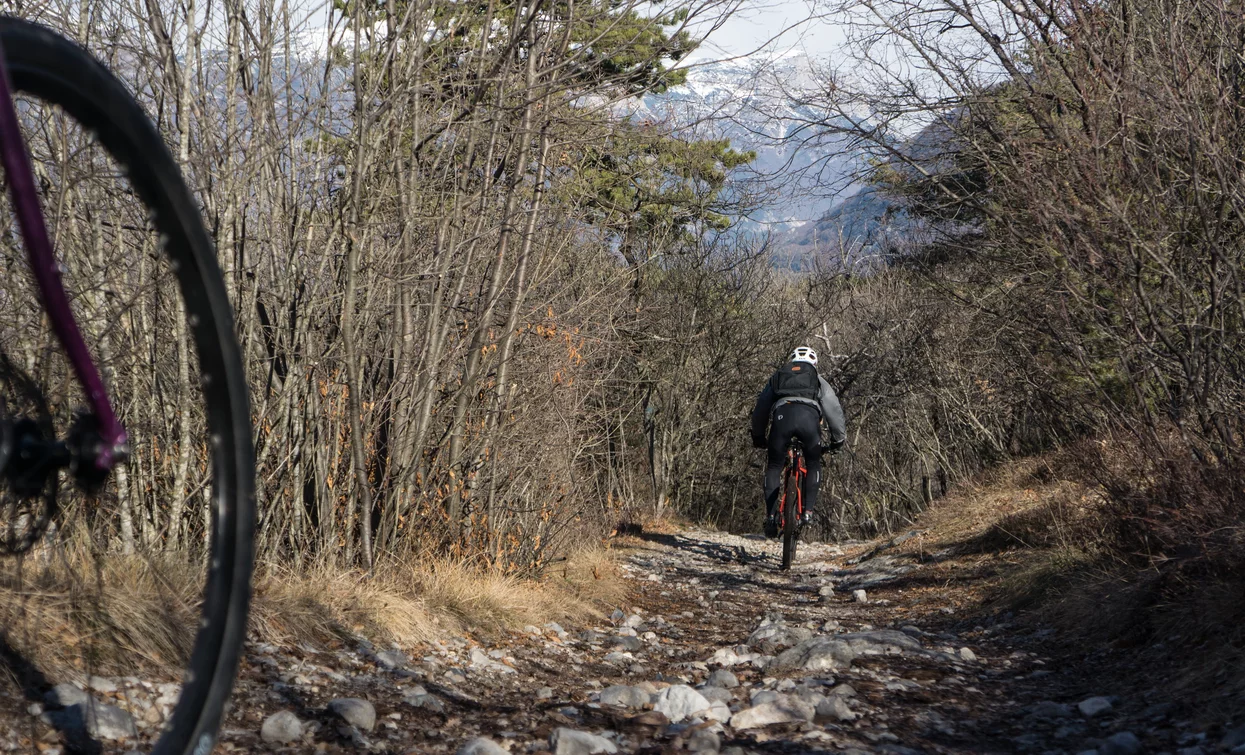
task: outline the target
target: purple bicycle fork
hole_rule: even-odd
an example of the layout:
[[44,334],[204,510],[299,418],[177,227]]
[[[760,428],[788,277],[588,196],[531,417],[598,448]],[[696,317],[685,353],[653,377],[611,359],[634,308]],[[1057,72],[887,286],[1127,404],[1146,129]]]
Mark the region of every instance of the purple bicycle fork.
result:
[[3,49],[0,46],[0,162],[7,177],[11,199],[42,303],[56,336],[67,355],[78,381],[86,391],[88,403],[94,415],[101,443],[93,462],[99,471],[106,472],[127,455],[127,435],[112,407],[99,372],[91,357],[74,317],[64,289],[35,188],[32,166],[20,131]]

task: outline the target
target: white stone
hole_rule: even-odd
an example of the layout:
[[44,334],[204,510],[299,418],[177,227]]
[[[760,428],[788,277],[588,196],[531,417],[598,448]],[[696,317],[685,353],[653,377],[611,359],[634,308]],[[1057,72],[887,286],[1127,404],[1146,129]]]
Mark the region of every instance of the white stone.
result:
[[463,744],[457,751],[456,755],[509,755],[508,751],[492,740],[485,737],[476,737]]
[[739,731],[780,723],[807,722],[814,718],[815,710],[809,705],[801,700],[790,698],[783,698],[775,701],[766,702],[735,713],[730,719],[730,726]]
[[266,718],[261,728],[261,738],[264,742],[284,744],[298,740],[302,737],[302,723],[294,713],[284,709]]
[[660,691],[654,703],[654,709],[666,715],[673,724],[708,710],[711,706],[710,702],[696,690],[684,684],[678,684]]
[[841,722],[849,722],[854,720],[858,717],[849,707],[844,699],[837,694],[828,698],[824,698],[816,704],[815,712],[817,716],[831,718]]
[[739,682],[735,674],[726,669],[718,669],[710,674],[706,681],[706,685],[719,687],[727,689],[731,689],[739,686]]
[[357,698],[338,698],[331,701],[327,707],[328,711],[336,715],[349,724],[366,731],[372,731],[376,723],[376,712],[374,706],[368,701]]
[[1093,718],[1111,710],[1113,706],[1108,698],[1100,696],[1095,696],[1082,701],[1076,706],[1082,715],[1088,718]]
[[549,741],[556,755],[594,755],[598,753],[617,753],[619,748],[611,741],[604,737],[563,727],[559,727],[550,734]]
[[626,685],[616,685],[605,689],[601,692],[599,700],[602,704],[630,708],[640,708],[649,703],[651,699],[651,695],[638,687]]
[[848,669],[857,654],[850,644],[837,637],[819,636],[802,642],[778,655],[774,662],[774,667],[782,669],[803,669],[812,671]]

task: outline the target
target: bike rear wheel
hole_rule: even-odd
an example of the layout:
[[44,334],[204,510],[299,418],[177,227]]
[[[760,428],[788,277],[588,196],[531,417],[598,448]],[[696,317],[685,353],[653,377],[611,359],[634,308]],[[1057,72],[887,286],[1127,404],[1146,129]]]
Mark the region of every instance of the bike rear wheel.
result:
[[797,546],[799,525],[800,483],[799,475],[789,470],[785,477],[783,511],[781,526],[781,534],[783,543],[781,570],[789,570],[795,558]]
[[[207,753],[211,748],[233,683],[245,635],[253,561],[254,463],[246,381],[231,308],[213,246],[178,166],[155,127],[119,80],[77,45],[36,24],[0,16],[0,37],[23,131],[69,300],[130,439],[131,457],[96,490],[84,493],[53,472],[33,498],[0,484],[0,664],[15,681],[0,709],[0,745],[32,752],[61,737],[71,748],[108,752],[140,750],[172,755]],[[8,203],[0,218],[0,424],[48,439],[65,439],[85,398],[40,309]],[[31,701],[48,705],[41,717],[27,711]]]

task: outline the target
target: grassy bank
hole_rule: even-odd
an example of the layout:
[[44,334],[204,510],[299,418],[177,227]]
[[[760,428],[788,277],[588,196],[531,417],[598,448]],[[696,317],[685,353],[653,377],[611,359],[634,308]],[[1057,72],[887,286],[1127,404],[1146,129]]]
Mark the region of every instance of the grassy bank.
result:
[[1077,480],[1080,467],[1075,454],[1017,460],[991,471],[936,502],[912,525],[920,533],[892,549],[924,561],[950,590],[942,600],[961,615],[1013,616],[1012,620],[1035,629],[1055,629],[1053,639],[1068,657],[1088,658],[1105,649],[1119,650],[1129,660],[1104,670],[1140,687],[1164,678],[1172,694],[1198,701],[1203,716],[1222,715],[1245,699],[1245,580],[1229,570],[1215,569],[1193,549],[1182,555],[1144,554],[1122,550],[1114,536],[1118,514],[1102,487]]
[[[381,561],[371,573],[324,564],[296,571],[273,565],[260,565],[255,573],[249,640],[280,645],[340,646],[360,638],[407,648],[454,635],[484,635],[548,622],[586,619],[621,601],[626,591],[611,552],[600,548],[576,551],[546,567],[541,574],[523,577],[447,560]],[[192,645],[203,576],[188,558],[110,555],[98,565],[84,554],[61,554],[35,570],[41,558],[7,562],[0,586],[0,616],[7,642],[26,659],[55,678],[87,672],[103,676],[147,674],[157,677],[177,673]]]

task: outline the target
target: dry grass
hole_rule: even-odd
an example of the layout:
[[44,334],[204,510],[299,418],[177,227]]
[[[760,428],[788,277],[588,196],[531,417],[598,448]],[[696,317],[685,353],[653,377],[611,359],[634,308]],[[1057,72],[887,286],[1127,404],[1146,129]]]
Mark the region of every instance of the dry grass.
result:
[[107,558],[95,558],[80,549],[52,552],[40,551],[21,559],[11,558],[0,560],[0,619],[8,645],[39,667],[105,675],[128,675],[142,670],[165,669],[183,663],[193,642],[201,578],[184,559],[111,555]]
[[[943,553],[931,567],[952,574],[992,574],[991,578],[963,580],[954,597],[985,611],[1017,611],[1028,620],[1055,627],[1076,654],[1088,647],[1110,646],[1128,650],[1130,662],[1111,672],[1126,684],[1149,685],[1161,677],[1170,693],[1204,702],[1198,713],[1213,719],[1245,698],[1245,580],[1238,572],[1207,569],[1207,560],[1194,557],[1139,559],[1136,553],[1121,553],[1116,535],[1116,505],[1101,488],[1082,482],[1083,461],[1070,451],[1068,455],[1022,460],[1005,465],[952,492],[922,515],[915,527],[928,531],[896,548],[920,556]],[[940,600],[949,601],[953,597],[945,590]],[[1229,517],[1219,526],[1231,527]]]
[[[538,578],[526,579],[443,560],[419,563],[381,562],[372,574],[320,565],[298,572],[272,565],[256,569],[250,638],[275,644],[332,645],[356,636],[409,647],[453,634],[502,631],[530,624],[583,619],[623,600],[625,589],[610,552],[598,549],[579,552],[548,566]],[[26,660],[60,677],[77,672],[108,676],[173,673],[186,661],[193,638],[203,574],[186,558],[111,555],[98,561],[81,552],[63,552],[55,559],[0,560],[0,616],[7,642]]]
[[1061,475],[1057,459],[1025,459],[1002,465],[970,482],[957,486],[948,496],[938,500],[918,518],[915,528],[929,531],[907,547],[931,550],[950,549],[958,553],[990,553],[1019,548],[1048,548],[1067,547],[1084,539],[1082,532],[1091,527],[1102,504],[1102,497],[1092,489]]
[[277,567],[264,568],[257,574],[252,626],[260,639],[275,643],[307,642],[321,644],[357,635],[401,645],[414,645],[453,633],[502,631],[552,621],[576,620],[598,614],[601,607],[618,603],[626,590],[611,556],[606,550],[582,550],[546,567],[538,578],[522,578],[493,569],[476,569],[451,560],[379,563],[372,575],[321,566],[296,574]]

